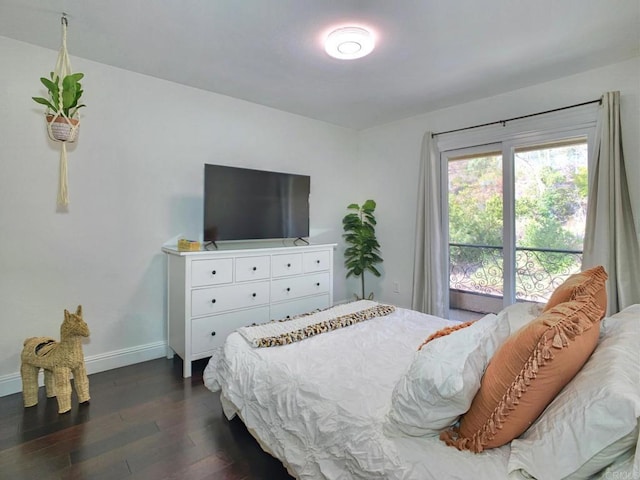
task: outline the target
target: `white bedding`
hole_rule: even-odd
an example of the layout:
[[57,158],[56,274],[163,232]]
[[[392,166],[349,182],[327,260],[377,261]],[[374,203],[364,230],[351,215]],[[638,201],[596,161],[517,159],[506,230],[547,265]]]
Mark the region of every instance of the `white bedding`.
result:
[[462,452],[447,446],[436,437],[386,436],[383,430],[390,404],[391,394],[399,378],[405,373],[422,341],[431,333],[455,322],[399,308],[394,313],[288,345],[261,349],[252,348],[238,333],[230,334],[223,348],[211,360],[204,373],[205,385],[213,391],[222,390],[221,398],[228,418],[238,414],[264,449],[282,461],[292,475],[300,479],[466,479],[473,478],[506,479],[509,445],[477,454]]
[[[401,308],[391,314],[325,333],[288,345],[255,349],[237,332],[230,335],[223,346],[211,359],[204,372],[205,385],[213,391],[221,390],[220,398],[226,415],[231,420],[237,413],[264,450],[282,461],[292,475],[299,479],[393,479],[411,480],[460,479],[522,480],[533,478],[515,470],[508,475],[511,445],[476,454],[448,447],[436,437],[413,437],[400,433],[392,434],[387,417],[394,388],[413,360],[418,346],[432,333],[455,322]],[[599,474],[599,478],[637,479],[640,471],[640,442],[634,458],[631,452],[618,457],[615,463]],[[640,320],[640,305],[635,305],[614,316],[632,322]],[[608,331],[609,320],[604,318],[602,331]],[[562,455],[574,455],[563,450]],[[612,348],[620,348],[616,342]]]

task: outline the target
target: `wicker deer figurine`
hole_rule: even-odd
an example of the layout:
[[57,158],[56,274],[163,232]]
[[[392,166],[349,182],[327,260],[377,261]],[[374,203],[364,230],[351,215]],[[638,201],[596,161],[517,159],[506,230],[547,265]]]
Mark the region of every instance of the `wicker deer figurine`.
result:
[[60,328],[60,342],[48,337],[33,337],[25,340],[21,358],[21,371],[24,406],[30,407],[38,404],[38,376],[40,369],[44,369],[44,376],[47,398],[57,397],[59,414],[69,412],[71,408],[71,391],[70,374],[73,373],[75,388],[80,403],[88,402],[90,398],[89,393],[89,385],[80,337],[88,337],[90,333],[87,325],[82,318],[82,307],[80,304],[74,314],[64,310],[64,320]]

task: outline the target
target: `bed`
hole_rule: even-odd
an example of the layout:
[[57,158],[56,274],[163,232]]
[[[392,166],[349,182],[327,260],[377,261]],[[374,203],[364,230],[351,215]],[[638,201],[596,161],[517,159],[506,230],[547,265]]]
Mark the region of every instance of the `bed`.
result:
[[[437,434],[443,425],[455,426],[473,399],[492,355],[509,336],[538,315],[534,307],[517,304],[496,315],[489,315],[466,328],[453,321],[397,307],[341,328],[325,328],[287,344],[260,348],[247,332],[237,331],[229,335],[223,347],[212,357],[203,374],[206,387],[219,392],[224,412],[229,420],[238,415],[264,450],[280,460],[292,476],[301,479],[459,479],[588,478],[594,476],[623,479],[640,478],[639,455],[636,455],[640,406],[637,347],[640,343],[640,304],[601,321],[597,347],[585,365],[523,436],[509,443],[477,453],[448,446]],[[380,304],[364,301],[338,306],[302,318],[326,325],[327,319],[347,316],[351,312],[379,308]],[[427,368],[439,391],[412,392],[410,372],[424,375]],[[573,411],[591,418],[582,427],[564,426],[554,415],[570,417]],[[428,416],[442,408],[444,412],[426,427],[412,424],[412,414]],[[553,461],[542,461],[547,471],[535,471],[550,449],[563,452],[557,467]],[[596,439],[581,451],[580,428]],[[430,341],[429,355],[417,349],[435,331],[439,337]],[[585,405],[573,398],[578,394],[568,386],[582,388]],[[492,334],[474,331],[482,324],[492,326]],[[403,410],[402,405],[423,400],[429,403],[410,406]],[[455,346],[453,340],[464,335],[467,340]],[[559,432],[549,439],[545,427]],[[622,395],[623,399],[610,399],[607,395]],[[562,410],[571,403],[570,413]]]

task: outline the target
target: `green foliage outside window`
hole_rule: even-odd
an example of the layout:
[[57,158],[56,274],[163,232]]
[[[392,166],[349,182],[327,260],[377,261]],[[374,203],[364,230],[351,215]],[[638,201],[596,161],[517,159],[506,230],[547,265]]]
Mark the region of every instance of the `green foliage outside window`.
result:
[[[587,168],[582,163],[586,156],[586,143],[516,153],[515,176],[516,196],[515,200],[516,244],[517,249],[568,250],[582,250],[588,181]],[[456,244],[495,247],[491,248],[451,248],[451,265],[461,265],[465,271],[473,271],[473,266],[486,267],[497,261],[496,254],[503,244],[503,201],[502,156],[498,153],[481,157],[453,160],[449,164],[449,242]],[[575,255],[542,251],[535,254],[539,269],[551,273],[557,273],[573,266]]]

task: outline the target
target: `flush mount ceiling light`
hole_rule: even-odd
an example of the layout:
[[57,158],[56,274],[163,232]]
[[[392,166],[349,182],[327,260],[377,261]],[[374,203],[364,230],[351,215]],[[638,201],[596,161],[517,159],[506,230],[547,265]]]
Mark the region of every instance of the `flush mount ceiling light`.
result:
[[361,27],[355,27],[351,26],[336,29],[329,34],[325,42],[325,51],[332,57],[340,59],[355,59],[363,57],[369,54],[373,50],[375,42],[372,33]]

